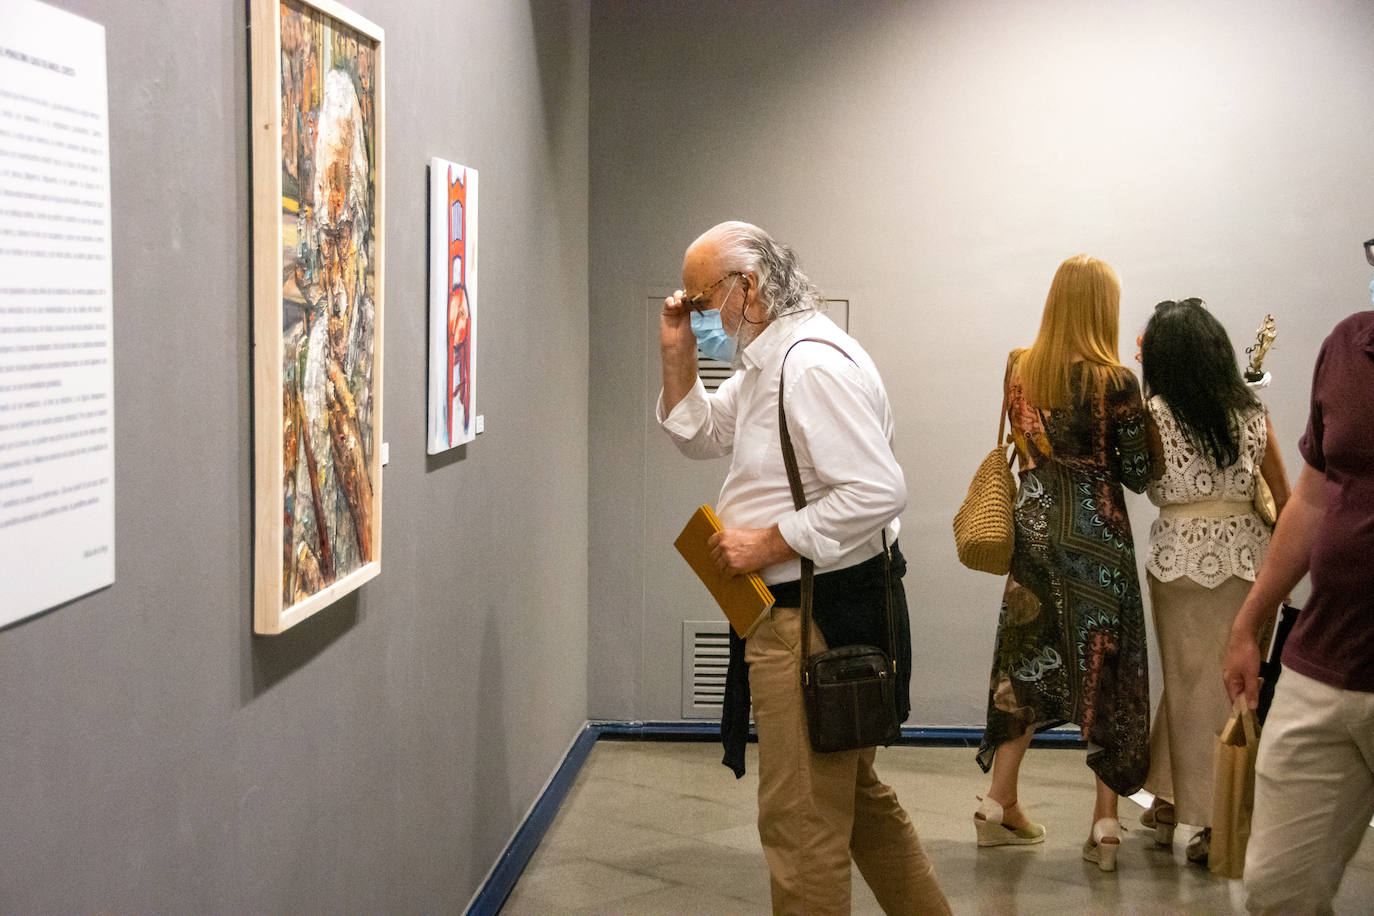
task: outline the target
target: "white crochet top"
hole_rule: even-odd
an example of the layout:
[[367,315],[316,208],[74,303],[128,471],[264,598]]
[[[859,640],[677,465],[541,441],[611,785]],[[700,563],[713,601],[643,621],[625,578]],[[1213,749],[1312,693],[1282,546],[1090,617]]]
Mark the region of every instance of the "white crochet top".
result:
[[1252,582],[1269,543],[1269,530],[1253,511],[1254,480],[1266,448],[1266,413],[1262,406],[1235,417],[1243,429],[1239,460],[1225,469],[1218,469],[1209,453],[1200,453],[1182,434],[1169,407],[1156,395],[1147,404],[1164,442],[1165,469],[1161,479],[1150,481],[1147,492],[1151,502],[1161,507],[1161,515],[1152,525],[1145,569],[1162,583],[1185,577],[1212,589],[1233,575]]

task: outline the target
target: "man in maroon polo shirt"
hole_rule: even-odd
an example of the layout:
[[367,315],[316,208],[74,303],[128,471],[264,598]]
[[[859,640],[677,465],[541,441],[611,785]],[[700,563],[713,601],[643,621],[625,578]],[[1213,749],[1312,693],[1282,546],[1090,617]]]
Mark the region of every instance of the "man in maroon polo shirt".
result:
[[[1254,817],[1244,871],[1248,910],[1258,913],[1329,913],[1346,865],[1355,853],[1374,814],[1374,311],[1361,311],[1340,322],[1322,345],[1314,372],[1308,426],[1298,445],[1305,463],[1250,594],[1234,621],[1223,674],[1231,697],[1244,693],[1251,708],[1256,707],[1259,654],[1256,635],[1301,576],[1310,572],[1312,593],[1283,650],[1283,670],[1260,744],[1256,773]],[[1374,242],[1365,242],[1367,260],[1374,266]]]

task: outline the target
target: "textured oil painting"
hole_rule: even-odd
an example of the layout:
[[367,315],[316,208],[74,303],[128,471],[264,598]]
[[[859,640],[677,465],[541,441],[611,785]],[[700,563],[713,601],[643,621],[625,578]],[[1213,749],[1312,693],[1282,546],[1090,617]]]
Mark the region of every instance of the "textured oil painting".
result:
[[478,171],[437,157],[430,163],[430,280],[428,453],[432,455],[473,440],[476,434],[475,415],[478,250]]
[[255,136],[254,156],[256,469],[255,628],[259,633],[277,633],[349,592],[379,573],[382,328],[381,31],[338,5],[258,1],[254,11],[254,125],[272,137]]

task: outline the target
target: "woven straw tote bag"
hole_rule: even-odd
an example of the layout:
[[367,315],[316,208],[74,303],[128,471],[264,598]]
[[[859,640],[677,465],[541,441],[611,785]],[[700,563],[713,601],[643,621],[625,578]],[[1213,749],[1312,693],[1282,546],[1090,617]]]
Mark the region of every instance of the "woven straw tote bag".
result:
[[1001,576],[1009,572],[1014,543],[1013,505],[1016,497],[1016,484],[1009,468],[1013,458],[1004,439],[1008,402],[1006,381],[997,444],[981,462],[970,483],[966,497],[953,519],[953,529],[958,557],[961,563],[971,569]]

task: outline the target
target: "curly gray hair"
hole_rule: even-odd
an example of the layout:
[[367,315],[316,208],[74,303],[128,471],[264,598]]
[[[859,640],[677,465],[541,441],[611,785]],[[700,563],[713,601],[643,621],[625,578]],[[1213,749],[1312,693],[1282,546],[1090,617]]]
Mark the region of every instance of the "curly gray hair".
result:
[[805,310],[825,311],[826,303],[819,290],[799,267],[795,253],[788,245],[778,242],[762,229],[752,224],[740,221],[730,221],[721,223],[704,233],[698,241],[709,239],[716,243],[720,265],[724,270],[750,272],[757,276],[759,285],[757,296],[765,308],[765,320],[771,320],[783,314]]

